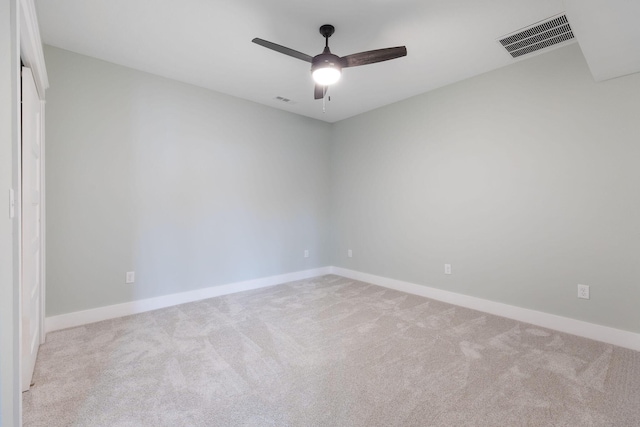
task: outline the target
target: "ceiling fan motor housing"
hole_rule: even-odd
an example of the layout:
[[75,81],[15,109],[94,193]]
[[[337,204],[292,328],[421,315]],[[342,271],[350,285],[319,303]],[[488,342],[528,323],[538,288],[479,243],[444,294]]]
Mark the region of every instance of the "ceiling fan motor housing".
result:
[[342,67],[340,57],[331,53],[323,53],[318,55],[313,58],[312,62],[311,73],[320,68],[325,68],[329,67],[341,71]]
[[328,86],[338,81],[341,75],[342,66],[340,57],[330,53],[326,47],[325,52],[314,57],[312,61],[311,73],[316,84],[323,86]]
[[332,68],[341,73],[342,65],[340,57],[331,53],[328,44],[328,38],[335,32],[335,27],[329,24],[324,24],[319,29],[320,34],[325,38],[325,48],[321,54],[315,56],[312,61],[311,73],[313,75],[316,70],[324,68]]
[[340,77],[342,68],[342,62],[340,57],[331,53],[328,44],[329,37],[334,33],[335,29],[332,25],[326,24],[320,27],[319,32],[325,39],[325,47],[322,53],[315,56],[312,60],[311,72],[317,84],[327,85],[335,82]]

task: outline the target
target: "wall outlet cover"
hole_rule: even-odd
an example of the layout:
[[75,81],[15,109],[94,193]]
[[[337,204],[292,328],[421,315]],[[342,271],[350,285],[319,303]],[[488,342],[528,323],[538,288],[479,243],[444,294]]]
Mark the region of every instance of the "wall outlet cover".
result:
[[578,284],[578,298],[585,299],[590,299],[590,290],[588,285]]
[[134,283],[135,281],[135,272],[131,271],[126,273],[126,283],[129,284]]

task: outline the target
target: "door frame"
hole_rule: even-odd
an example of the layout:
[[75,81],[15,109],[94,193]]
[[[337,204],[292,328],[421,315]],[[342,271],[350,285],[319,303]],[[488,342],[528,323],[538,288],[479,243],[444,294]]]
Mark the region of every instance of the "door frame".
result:
[[[45,322],[46,268],[46,211],[45,202],[46,198],[45,177],[45,93],[49,85],[40,33],[37,18],[34,0],[15,0],[18,11],[18,42],[20,59],[25,66],[31,69],[40,102],[41,164],[40,170],[41,188],[41,265],[40,326],[40,344],[44,343],[46,337]],[[14,326],[18,336],[18,346],[14,350],[14,356],[17,361],[17,372],[14,373],[18,383],[14,389],[21,389],[22,363],[21,357],[22,341],[22,275],[22,209],[23,189],[19,178],[16,187],[16,210],[14,219],[17,223],[18,237],[17,241],[18,249],[17,253],[18,287],[17,291],[19,298],[17,322]],[[22,142],[21,125],[21,94],[17,99],[18,123],[18,147],[17,176],[22,177],[22,165],[21,146]],[[22,402],[21,393],[15,397],[18,404],[18,425],[22,424]],[[17,63],[17,74],[21,76],[21,64]],[[17,87],[18,93],[22,91]]]
[[45,101],[45,92],[49,85],[42,46],[42,42],[38,25],[34,0],[19,0],[20,18],[20,56],[25,66],[32,69],[37,90],[41,101]]
[[[20,57],[25,66],[31,69],[40,101],[40,111],[41,121],[40,125],[41,137],[41,232],[42,255],[41,274],[41,303],[42,315],[40,319],[42,334],[40,344],[44,343],[46,331],[44,314],[45,303],[46,265],[45,261],[46,245],[46,229],[45,164],[45,93],[49,85],[48,77],[45,64],[41,38],[38,25],[34,0],[19,0],[20,18]],[[19,197],[17,204],[22,207],[22,185],[18,190]],[[22,158],[20,155],[19,168],[20,175],[22,170]],[[22,244],[22,235],[20,235],[20,247]],[[20,270],[22,266],[22,260],[20,259]],[[20,145],[22,135],[20,130]],[[16,217],[21,219],[21,215]],[[20,220],[20,230],[22,225]]]

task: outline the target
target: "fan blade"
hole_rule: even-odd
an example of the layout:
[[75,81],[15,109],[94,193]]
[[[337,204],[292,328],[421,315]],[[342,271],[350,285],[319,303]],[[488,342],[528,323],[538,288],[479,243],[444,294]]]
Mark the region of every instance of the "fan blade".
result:
[[313,57],[286,47],[258,38],[255,38],[251,41],[262,46],[295,58],[311,63],[313,58]]
[[315,86],[314,93],[314,99],[322,99],[324,96],[326,87],[321,85],[316,84]]
[[397,47],[387,48],[357,53],[345,56],[341,58],[342,66],[343,68],[347,67],[351,67],[375,63],[402,57],[407,55],[407,50],[405,46],[401,46]]

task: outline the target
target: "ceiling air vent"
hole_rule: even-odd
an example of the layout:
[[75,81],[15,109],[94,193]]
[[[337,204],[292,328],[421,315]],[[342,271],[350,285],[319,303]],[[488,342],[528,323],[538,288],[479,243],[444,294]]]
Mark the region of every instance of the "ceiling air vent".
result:
[[276,96],[274,99],[283,103],[294,104],[296,104],[296,102],[288,98],[287,98],[280,96]]
[[499,39],[501,44],[513,58],[518,58],[522,56],[554,46],[559,47],[559,45],[572,40],[574,36],[565,14],[560,14],[547,19],[541,23],[537,23]]

